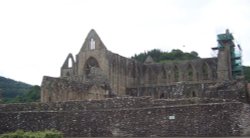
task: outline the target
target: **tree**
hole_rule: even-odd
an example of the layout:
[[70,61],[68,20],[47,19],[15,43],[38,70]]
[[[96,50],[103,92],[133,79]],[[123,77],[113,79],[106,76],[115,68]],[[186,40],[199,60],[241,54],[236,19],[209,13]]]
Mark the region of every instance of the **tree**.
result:
[[194,51],[190,52],[192,53],[184,52],[178,49],[174,49],[170,52],[164,52],[159,49],[152,49],[154,50],[150,50],[150,51],[138,54],[139,55],[135,54],[132,58],[132,59],[136,59],[137,61],[144,62],[147,57],[148,56],[150,55],[154,60],[154,61],[159,63],[160,62],[164,62],[176,60],[188,60],[195,59],[199,58],[198,53]]
[[21,95],[16,96],[15,98],[6,98],[2,101],[5,103],[23,103],[32,102],[36,102],[40,101],[40,94],[41,90],[40,86],[34,85],[36,86],[33,86],[27,91]]

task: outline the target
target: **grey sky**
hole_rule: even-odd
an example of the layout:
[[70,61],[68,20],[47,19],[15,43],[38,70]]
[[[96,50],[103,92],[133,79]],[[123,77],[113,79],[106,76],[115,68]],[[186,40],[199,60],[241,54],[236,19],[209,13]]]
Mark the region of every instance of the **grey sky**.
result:
[[0,75],[32,84],[41,84],[42,76],[45,75],[58,77],[60,73],[60,68],[69,52],[75,55],[79,52],[86,36],[91,29],[95,29],[108,49],[125,57],[130,57],[136,53],[138,53],[156,48],[166,51],[170,51],[177,48],[186,51],[197,51],[201,57],[211,57],[212,54],[211,47],[216,46],[216,34],[223,33],[228,27],[235,37],[237,43],[241,44],[243,51],[243,65],[250,65],[250,47],[249,49],[250,41],[250,1],[248,0],[39,0],[2,0],[0,3]]

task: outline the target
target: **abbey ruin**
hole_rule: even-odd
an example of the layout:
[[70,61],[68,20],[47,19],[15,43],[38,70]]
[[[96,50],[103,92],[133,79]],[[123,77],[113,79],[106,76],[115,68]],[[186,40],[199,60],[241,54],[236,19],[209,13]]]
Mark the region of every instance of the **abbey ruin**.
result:
[[[72,54],[69,54],[61,68],[61,74],[60,78],[44,77],[42,85],[42,96],[41,101],[44,102],[69,101],[73,100],[102,99],[113,97],[130,96],[138,97],[143,96],[150,96],[156,99],[174,99],[198,97],[202,98],[206,97],[211,98],[216,98],[219,96],[233,99],[238,98],[240,99],[245,96],[245,93],[232,92],[230,91],[226,93],[217,91],[229,91],[224,88],[214,91],[213,87],[220,82],[232,80],[242,77],[242,69],[235,65],[240,58],[235,56],[233,50],[236,45],[234,44],[232,35],[229,31],[224,34],[218,35],[218,47],[214,48],[218,50],[218,57],[192,60],[181,61],[169,63],[154,63],[153,59],[149,57],[142,63],[132,59],[123,57],[108,50],[95,31],[91,30],[87,36],[78,54],[77,54],[75,59]],[[237,93],[238,96],[233,96]]]
[[165,63],[155,63],[153,59],[149,57],[142,63],[132,59],[123,57],[108,50],[95,31],[91,30],[87,36],[79,52],[75,57],[70,53],[61,67],[61,75],[57,78],[44,76],[42,83],[41,102],[37,103],[17,104],[0,104],[0,134],[20,129],[34,131],[49,129],[55,129],[61,131],[66,137],[117,136],[137,136],[141,137],[180,136],[250,136],[250,118],[249,91],[247,88],[247,83],[244,79],[241,66],[241,56],[236,54],[235,49],[234,36],[228,31],[217,36],[218,45],[211,49],[218,51],[218,57],[180,61],[176,61]]

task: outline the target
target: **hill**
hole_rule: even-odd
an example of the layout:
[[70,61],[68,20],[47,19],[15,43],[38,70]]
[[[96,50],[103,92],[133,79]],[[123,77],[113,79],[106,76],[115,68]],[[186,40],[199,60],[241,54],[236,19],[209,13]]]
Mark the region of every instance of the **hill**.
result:
[[1,103],[2,102],[5,103],[22,102],[31,102],[36,101],[40,99],[40,86],[33,86],[29,84],[24,83],[19,81],[17,81],[7,78],[0,76],[0,99],[2,99]]
[[0,86],[1,92],[2,97],[9,98],[15,98],[17,96],[21,95],[32,87],[33,86],[22,82],[16,81],[8,78],[2,77],[0,75]]

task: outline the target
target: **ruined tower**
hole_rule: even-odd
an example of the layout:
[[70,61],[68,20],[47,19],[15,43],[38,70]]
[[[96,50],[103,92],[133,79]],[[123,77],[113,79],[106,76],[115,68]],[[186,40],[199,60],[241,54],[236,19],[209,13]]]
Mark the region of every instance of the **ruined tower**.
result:
[[231,33],[230,34],[228,29],[225,34],[220,34],[217,36],[218,46],[218,68],[217,70],[218,80],[227,80],[232,79],[231,56],[231,50],[234,45],[232,41],[233,39],[233,37]]
[[242,75],[241,62],[241,57],[240,55],[236,55],[235,50],[236,45],[235,44],[233,41],[234,39],[233,35],[230,33],[228,29],[227,28],[226,33],[217,35],[218,46],[212,49],[214,50],[218,50],[218,61],[217,72],[218,78],[216,78],[220,81],[226,80],[230,80],[235,78],[240,75]]

